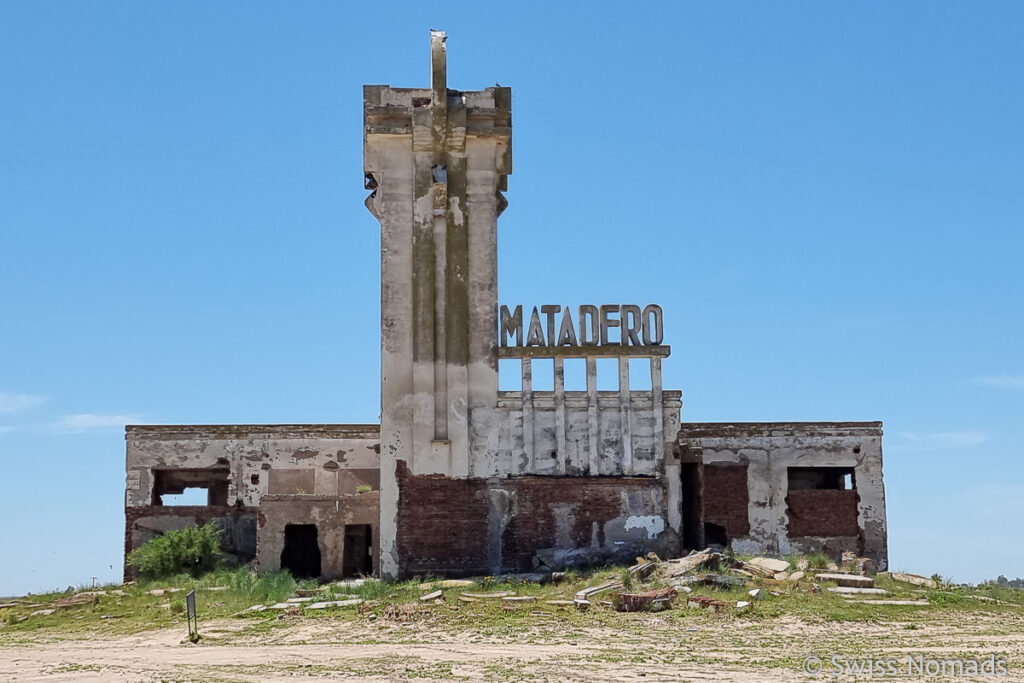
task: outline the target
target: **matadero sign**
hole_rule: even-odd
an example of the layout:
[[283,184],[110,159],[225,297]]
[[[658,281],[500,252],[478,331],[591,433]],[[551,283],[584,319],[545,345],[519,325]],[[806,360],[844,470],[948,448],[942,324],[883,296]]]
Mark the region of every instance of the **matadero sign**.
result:
[[568,347],[591,346],[658,346],[662,344],[664,333],[662,308],[654,303],[646,306],[613,304],[609,305],[580,305],[577,310],[578,334],[570,306],[548,305],[533,308],[524,334],[524,322],[523,305],[517,305],[511,312],[505,304],[500,307],[499,347]]

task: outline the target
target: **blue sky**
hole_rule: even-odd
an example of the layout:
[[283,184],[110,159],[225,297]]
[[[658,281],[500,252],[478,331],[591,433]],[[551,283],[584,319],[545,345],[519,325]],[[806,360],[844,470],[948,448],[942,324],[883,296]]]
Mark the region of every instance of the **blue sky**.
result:
[[378,83],[417,88],[428,85],[428,28],[447,29],[451,87],[513,86],[514,169],[499,230],[500,298],[504,304],[660,303],[673,353],[665,364],[665,387],[684,389],[684,420],[884,420],[890,556],[893,567],[970,581],[1024,574],[1024,550],[1017,540],[1024,485],[1018,460],[1024,438],[1024,281],[1021,277],[1024,161],[1024,44],[1018,39],[1024,7],[1012,2],[559,4],[401,3],[5,3],[0,6],[0,316],[0,595],[119,577],[123,537],[123,423],[374,422],[378,419],[379,228],[362,204],[361,85]]

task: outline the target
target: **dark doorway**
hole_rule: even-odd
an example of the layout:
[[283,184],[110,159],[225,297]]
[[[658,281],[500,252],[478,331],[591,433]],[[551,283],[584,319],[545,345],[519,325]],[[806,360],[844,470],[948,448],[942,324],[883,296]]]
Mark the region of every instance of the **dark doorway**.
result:
[[316,525],[310,524],[287,524],[285,528],[284,547],[281,556],[281,568],[289,570],[295,578],[315,578],[321,575],[321,557],[318,542],[318,534]]
[[367,576],[372,574],[372,529],[370,525],[345,525],[343,564],[343,577],[352,577],[362,575]]
[[698,549],[703,547],[704,542],[703,535],[700,493],[699,467],[698,463],[682,463],[681,468],[682,518],[683,546],[687,549]]

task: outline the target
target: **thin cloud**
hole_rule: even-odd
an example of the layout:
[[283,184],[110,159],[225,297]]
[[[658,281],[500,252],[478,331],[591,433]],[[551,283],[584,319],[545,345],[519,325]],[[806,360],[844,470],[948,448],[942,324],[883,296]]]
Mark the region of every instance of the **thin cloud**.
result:
[[0,413],[12,412],[25,409],[39,405],[46,401],[46,397],[29,394],[0,392]]
[[128,415],[108,415],[84,413],[85,414],[75,414],[66,416],[54,424],[55,430],[63,432],[79,432],[103,429],[122,428],[127,424],[145,424],[138,416]]
[[982,376],[973,378],[974,383],[997,388],[1021,391],[1024,391],[1024,375],[1017,375],[1003,374],[1001,375]]
[[955,431],[951,432],[936,432],[926,433],[904,432],[899,434],[902,438],[919,445],[930,447],[959,447],[979,445],[986,440],[986,436],[983,432],[975,431]]

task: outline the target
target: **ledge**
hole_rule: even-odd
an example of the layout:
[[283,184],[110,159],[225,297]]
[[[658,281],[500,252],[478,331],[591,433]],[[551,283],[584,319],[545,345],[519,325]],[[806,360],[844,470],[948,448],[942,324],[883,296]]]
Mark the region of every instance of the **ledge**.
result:
[[604,346],[574,346],[546,347],[530,346],[508,346],[498,347],[498,358],[548,358],[625,357],[669,357],[672,348],[668,345],[633,346],[629,345],[606,345]]
[[230,424],[226,425],[125,425],[125,440],[132,439],[170,440],[201,437],[228,439],[251,438],[283,439],[288,438],[335,438],[380,439],[380,425],[376,424]]

